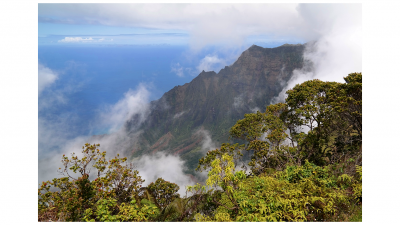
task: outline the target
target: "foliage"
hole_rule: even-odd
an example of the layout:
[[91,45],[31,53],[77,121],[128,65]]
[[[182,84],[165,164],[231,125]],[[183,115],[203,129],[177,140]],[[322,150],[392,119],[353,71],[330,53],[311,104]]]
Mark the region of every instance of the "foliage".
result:
[[259,112],[250,114],[245,114],[245,118],[239,121],[231,128],[230,133],[232,137],[245,140],[248,142],[244,149],[253,153],[251,157],[251,161],[247,164],[251,167],[252,174],[257,175],[268,171],[269,170],[283,170],[287,164],[296,165],[300,165],[304,154],[301,155],[300,148],[296,148],[297,143],[304,135],[293,132],[294,127],[281,117],[288,114],[288,105],[285,103],[277,103],[279,104],[269,105],[264,113]]
[[[132,196],[140,187],[144,180],[138,175],[138,171],[133,169],[132,164],[128,165],[120,165],[127,160],[118,156],[107,161],[105,157],[107,152],[101,152],[98,148],[99,144],[91,145],[87,143],[82,149],[83,158],[79,159],[73,152],[71,159],[63,154],[62,161],[64,168],[59,168],[59,172],[66,176],[62,178],[56,178],[51,181],[43,182],[38,191],[39,199],[38,198],[39,215],[44,214],[50,210],[57,210],[57,217],[65,219],[67,221],[81,221],[86,210],[90,208],[95,212],[97,205],[102,204],[101,199],[114,198],[119,205],[123,202],[130,202]],[[97,170],[97,177],[94,181],[89,181],[90,165]],[[75,179],[70,172],[71,170],[75,175],[78,171],[81,176]]]
[[187,192],[191,193],[191,197],[186,195],[184,198],[177,198],[162,211],[156,221],[194,221],[194,215],[197,213],[202,213],[209,214],[213,212],[216,208],[215,204],[209,201],[211,191],[206,191],[205,187],[200,185],[201,184],[197,184],[193,186],[187,186]]
[[161,178],[158,178],[155,183],[150,183],[147,188],[155,198],[155,201],[159,208],[163,209],[164,208],[176,199],[180,197],[178,193],[177,193],[179,189],[179,186],[174,183],[171,183]]
[[[86,210],[83,220],[87,222],[93,222],[97,221],[104,222],[143,222],[148,221],[154,218],[158,213],[158,209],[155,205],[145,201],[142,202],[141,206],[138,206],[135,199],[130,202],[129,204],[123,203],[121,205],[117,205],[117,200],[112,198],[105,199],[101,199],[95,204],[96,210],[94,211],[90,208]],[[118,210],[117,214],[113,213]]]
[[[295,221],[323,221],[333,217],[341,209],[350,205],[351,197],[347,195],[345,188],[337,184],[342,178],[329,176],[330,172],[328,167],[322,168],[311,163],[307,162],[305,166],[288,166],[283,172],[278,172],[273,176],[262,175],[244,179],[236,179],[236,183],[232,184],[231,188],[224,192],[218,203],[220,206],[216,211],[214,216],[198,214],[195,217],[197,221]],[[224,181],[231,181],[233,177],[232,173],[225,173],[219,180],[219,185],[226,185]],[[216,159],[213,165],[213,169],[210,173],[209,179],[215,182],[218,180],[212,178],[219,169],[217,162],[221,163]],[[226,168],[230,169],[233,167],[231,158],[225,158],[231,166]],[[208,184],[215,184],[208,180]]]
[[[347,83],[325,82],[318,80],[311,80],[297,85],[292,89],[287,91],[288,96],[286,100],[288,107],[288,111],[282,117],[292,128],[293,136],[300,135],[304,137],[298,139],[298,148],[305,153],[307,159],[319,165],[325,165],[339,154],[345,154],[360,151],[362,138],[362,73],[353,73],[344,78]],[[301,130],[304,126],[308,129],[307,135]]]
[[[337,113],[334,111],[332,106],[329,101],[330,90],[338,83],[334,82],[325,82],[318,80],[311,80],[297,85],[292,89],[287,91],[288,96],[285,101],[288,105],[288,110],[284,117],[287,123],[291,125],[293,134],[298,137],[298,148],[305,154],[307,159],[319,165],[324,165],[327,154],[332,151],[335,134],[335,127],[341,127],[342,121]],[[302,129],[307,129],[308,131],[306,135],[302,135],[303,133]],[[336,122],[337,126],[333,126]]]
[[235,163],[238,163],[240,159],[243,155],[241,152],[242,151],[244,147],[243,145],[235,144],[223,143],[220,149],[218,149],[212,150],[207,152],[205,157],[201,158],[199,161],[198,167],[195,169],[201,171],[206,170],[211,168],[211,166],[212,162],[216,159],[222,159],[222,156],[225,154],[232,156]]
[[360,202],[362,201],[362,181],[361,183],[362,175],[362,168],[361,166],[357,166],[357,173],[358,173],[360,177],[358,181],[353,184],[353,198]]
[[333,87],[330,91],[329,97],[329,102],[334,110],[339,116],[342,122],[340,127],[335,128],[341,132],[337,132],[337,136],[335,140],[335,145],[338,149],[337,150],[338,152],[353,151],[357,151],[362,141],[362,73],[350,73],[347,77],[343,77],[346,83],[340,83]]
[[295,163],[297,158],[293,143],[292,146],[288,145],[285,141],[290,137],[285,131],[288,129],[285,123],[280,118],[281,113],[287,111],[287,105],[282,103],[268,106],[264,113],[259,112],[250,114],[245,114],[245,118],[239,121],[231,128],[230,133],[232,137],[246,140],[248,143],[244,149],[252,152],[251,160],[248,164],[255,175],[265,172],[265,169],[269,168],[280,169],[284,167],[288,163]]

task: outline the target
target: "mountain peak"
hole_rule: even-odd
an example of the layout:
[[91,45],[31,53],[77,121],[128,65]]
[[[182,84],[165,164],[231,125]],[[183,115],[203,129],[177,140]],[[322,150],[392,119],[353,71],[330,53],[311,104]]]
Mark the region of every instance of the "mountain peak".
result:
[[288,43],[284,44],[278,47],[284,47],[297,46],[302,46],[302,44],[297,43],[299,44],[286,44]]
[[208,131],[211,139],[217,144],[229,141],[229,130],[237,120],[242,119],[244,114],[258,110],[263,111],[269,104],[272,98],[278,95],[287,81],[291,78],[293,70],[302,68],[304,45],[288,45],[275,48],[264,48],[253,44],[251,47],[242,53],[235,63],[222,69],[218,74],[213,71],[203,71],[190,82],[182,86],[178,86],[165,93],[161,99],[153,102],[152,110],[141,126],[141,132],[140,141],[133,151],[135,157],[148,153],[165,150],[169,153],[178,154],[184,159],[188,161],[188,166],[192,169],[196,166],[199,158],[203,156],[203,138],[194,135],[198,129],[203,128]]

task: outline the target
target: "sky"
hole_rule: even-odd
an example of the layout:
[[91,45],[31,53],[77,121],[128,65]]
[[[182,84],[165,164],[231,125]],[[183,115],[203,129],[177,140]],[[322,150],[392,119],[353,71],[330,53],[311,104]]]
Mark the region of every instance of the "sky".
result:
[[[186,53],[189,58],[196,58],[198,65],[192,74],[196,75],[203,70],[218,70],[234,62],[243,50],[254,44],[264,47],[275,47],[287,43],[291,44],[316,42],[314,49],[310,49],[305,57],[316,63],[316,72],[302,77],[322,77],[326,80],[342,82],[343,75],[353,71],[361,71],[362,39],[362,11],[361,4],[301,4],[293,3],[291,4],[38,4],[38,46],[49,45],[61,46],[84,45],[88,46],[127,45],[166,45],[187,46],[190,50]],[[194,69],[185,67],[178,61],[171,69],[178,76],[184,76],[184,72]],[[205,49],[214,48],[213,54],[202,55]],[[333,72],[332,67],[336,68]]]
[[291,42],[295,41],[301,42],[315,38],[319,35],[303,21],[297,4],[277,4],[273,5],[261,4],[136,4],[81,4],[77,5],[65,4],[38,4],[38,35],[40,44],[96,43],[109,44],[155,44],[190,45],[195,51],[210,45],[224,45],[229,47],[257,41],[275,41],[279,40]]

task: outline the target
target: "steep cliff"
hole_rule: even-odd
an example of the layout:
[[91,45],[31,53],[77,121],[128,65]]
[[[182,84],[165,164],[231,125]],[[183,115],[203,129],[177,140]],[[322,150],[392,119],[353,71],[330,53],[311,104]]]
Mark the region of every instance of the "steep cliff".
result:
[[[230,127],[234,125],[236,121],[243,118],[244,114],[259,110],[263,112],[274,96],[277,96],[292,75],[293,70],[303,66],[303,57],[304,45],[285,45],[275,48],[264,48],[253,45],[241,54],[235,63],[222,69],[218,74],[213,71],[207,72],[203,71],[189,83],[182,86],[177,86],[164,94],[159,100],[151,102],[151,111],[144,123],[140,125],[141,134],[138,142],[131,149],[132,157],[163,151],[173,154],[178,154],[188,162],[188,167],[193,168],[197,165],[198,159],[204,155],[201,147],[205,140],[204,132],[198,132],[199,130],[208,131],[213,141],[218,144],[228,141]],[[128,124],[128,129],[134,125],[135,120],[133,118]]]

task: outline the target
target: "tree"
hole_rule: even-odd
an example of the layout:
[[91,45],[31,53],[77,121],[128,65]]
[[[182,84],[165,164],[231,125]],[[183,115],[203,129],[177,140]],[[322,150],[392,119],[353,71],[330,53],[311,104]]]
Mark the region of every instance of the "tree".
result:
[[[91,145],[87,143],[82,148],[83,157],[80,160],[73,152],[71,158],[64,155],[62,158],[63,168],[58,171],[66,177],[60,178],[56,178],[51,181],[43,182],[38,191],[39,198],[38,202],[39,206],[39,215],[46,214],[50,209],[56,213],[59,220],[74,221],[81,221],[87,209],[96,210],[95,203],[102,199],[112,198],[117,200],[117,204],[125,203],[129,203],[144,181],[139,175],[137,170],[133,170],[132,164],[126,165],[122,165],[128,158],[120,158],[119,155],[112,159],[107,160],[105,151],[101,152],[98,148],[100,144]],[[89,179],[90,169],[90,165],[97,170],[97,178],[92,181]],[[80,176],[76,178],[72,176],[78,172]],[[112,213],[117,213],[118,209],[116,207]],[[49,191],[54,188],[58,191]]]
[[163,209],[172,202],[176,199],[181,197],[180,196],[178,192],[179,188],[177,184],[166,181],[162,178],[158,178],[155,182],[150,183],[147,188],[153,196],[154,198],[156,203],[160,209]]
[[230,130],[231,137],[248,141],[244,149],[253,153],[249,165],[253,174],[257,175],[264,172],[269,168],[280,170],[284,168],[287,163],[299,163],[299,152],[296,152],[295,144],[296,140],[292,136],[289,125],[285,123],[285,121],[281,119],[281,115],[288,111],[286,103],[277,103],[279,104],[269,105],[264,113],[258,112],[257,113],[245,114],[245,118],[238,121]]
[[244,149],[244,145],[240,145],[240,147],[238,143],[232,145],[228,143],[223,143],[220,149],[211,150],[207,152],[205,157],[201,158],[199,161],[198,167],[195,169],[199,171],[208,170],[212,167],[211,166],[212,162],[216,159],[222,159],[222,156],[225,154],[232,156],[232,159],[237,165],[241,159],[242,155],[243,156],[242,152]]
[[[287,124],[290,124],[293,128],[294,136],[298,136],[298,148],[305,154],[307,159],[320,165],[324,165],[326,161],[324,157],[332,150],[333,145],[333,141],[335,134],[334,123],[342,123],[342,121],[331,105],[329,99],[330,89],[338,84],[335,82],[325,82],[315,79],[297,85],[292,89],[287,91],[288,97],[285,99],[288,106],[288,112],[286,113],[284,118]],[[306,129],[307,134],[302,130]]]
[[362,144],[362,73],[350,73],[347,77],[343,77],[346,83],[341,83],[335,86],[330,90],[329,97],[329,102],[342,120],[341,127],[336,128],[341,131],[337,134],[335,146],[337,147],[338,152],[350,151],[353,152],[358,150]]
[[[282,117],[294,132],[294,136],[298,136],[298,148],[305,154],[305,158],[319,165],[325,165],[333,161],[341,161],[344,155],[358,154],[361,150],[362,134],[362,73],[353,73],[343,78],[347,83],[325,82],[318,80],[311,80],[297,85],[292,89],[287,92],[288,96],[286,100],[288,107],[288,111]],[[307,133],[301,130],[307,128]]]

